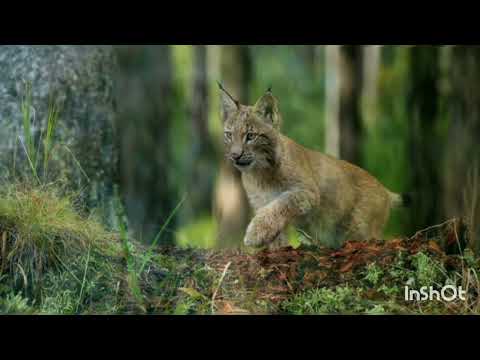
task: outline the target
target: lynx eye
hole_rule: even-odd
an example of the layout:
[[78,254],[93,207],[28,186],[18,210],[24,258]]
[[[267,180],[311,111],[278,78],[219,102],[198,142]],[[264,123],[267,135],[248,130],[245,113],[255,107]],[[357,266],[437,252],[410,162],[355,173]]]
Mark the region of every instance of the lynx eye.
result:
[[249,142],[253,141],[256,138],[256,134],[252,133],[247,133],[246,137],[246,141]]
[[232,133],[228,131],[225,131],[224,134],[225,139],[229,141],[231,141],[232,137]]

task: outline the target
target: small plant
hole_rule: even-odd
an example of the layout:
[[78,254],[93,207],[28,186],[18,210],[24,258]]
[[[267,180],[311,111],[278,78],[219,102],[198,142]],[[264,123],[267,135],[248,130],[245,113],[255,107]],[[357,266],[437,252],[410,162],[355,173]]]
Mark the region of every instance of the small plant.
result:
[[474,164],[468,171],[465,188],[463,192],[463,212],[468,225],[469,232],[468,236],[471,248],[478,252],[480,249],[480,173],[478,164]]
[[144,301],[145,300],[140,287],[140,273],[137,269],[137,262],[134,253],[134,247],[129,238],[128,225],[127,219],[125,215],[124,210],[119,198],[117,190],[116,189],[115,206],[117,214],[117,220],[124,257],[126,259],[127,271],[127,284],[131,293],[135,299],[138,306],[145,312]]
[[439,263],[424,253],[420,252],[412,257],[413,265],[416,271],[415,275],[416,283],[415,285],[419,287],[426,286],[438,286],[444,283],[446,273],[443,265]]
[[75,301],[75,294],[71,290],[67,289],[66,290],[62,290],[55,293],[54,296],[48,296],[43,299],[41,308],[41,312],[45,314],[60,315],[69,315],[76,314],[78,310]]
[[369,263],[371,264],[368,264],[365,270],[365,274],[364,279],[371,284],[375,286],[378,284],[381,279],[383,275],[383,270],[374,263]]
[[283,306],[284,310],[288,313],[297,315],[314,314],[337,314],[358,313],[366,310],[360,295],[362,290],[346,287],[337,287],[335,290],[324,288],[309,290],[296,296],[292,299],[287,301]]
[[41,282],[43,274],[50,268],[68,268],[70,259],[87,252],[91,249],[102,254],[115,256],[119,251],[113,234],[104,229],[102,225],[93,219],[81,216],[75,208],[73,199],[65,194],[59,195],[55,188],[47,186],[42,187],[25,185],[11,185],[0,190],[0,220],[1,266],[3,270],[10,274],[14,282],[24,290],[36,293]]
[[15,314],[17,315],[22,314],[26,315],[27,314],[33,314],[34,310],[28,303],[28,299],[24,298],[19,294],[8,293],[5,297],[0,297],[0,314]]
[[373,308],[369,309],[365,311],[365,314],[370,315],[383,315],[387,312],[384,307],[383,305],[374,305]]
[[[23,136],[20,140],[26,155],[31,172],[33,176],[40,185],[42,183],[39,174],[39,159],[41,152],[43,157],[43,177],[44,183],[47,177],[48,166],[53,148],[53,141],[59,117],[60,110],[58,106],[54,101],[50,101],[48,108],[45,131],[40,130],[40,142],[36,148],[35,141],[36,134],[34,130],[34,126],[36,121],[36,113],[32,103],[31,85],[26,83],[24,96],[21,103],[21,107],[23,131]],[[43,149],[40,148],[43,144]]]

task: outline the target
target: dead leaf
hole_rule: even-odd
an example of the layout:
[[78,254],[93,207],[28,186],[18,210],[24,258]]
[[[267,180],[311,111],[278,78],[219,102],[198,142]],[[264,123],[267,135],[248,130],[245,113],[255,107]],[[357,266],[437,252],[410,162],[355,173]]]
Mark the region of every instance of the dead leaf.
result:
[[342,273],[350,271],[353,267],[353,261],[349,261],[340,268],[340,272],[342,272]]
[[279,276],[278,274],[278,279],[282,281],[286,281],[288,279],[287,275],[283,272],[280,272]]
[[327,273],[322,271],[315,271],[317,272],[309,273],[305,274],[303,281],[305,284],[312,285],[316,285],[320,282],[327,278]]
[[230,302],[226,301],[220,301],[222,302],[217,302],[217,306],[218,310],[217,309],[216,314],[221,315],[243,315],[251,313],[247,310],[240,308],[236,306]]
[[433,251],[437,253],[442,253],[442,251],[440,247],[436,241],[430,240],[428,244],[428,248]]

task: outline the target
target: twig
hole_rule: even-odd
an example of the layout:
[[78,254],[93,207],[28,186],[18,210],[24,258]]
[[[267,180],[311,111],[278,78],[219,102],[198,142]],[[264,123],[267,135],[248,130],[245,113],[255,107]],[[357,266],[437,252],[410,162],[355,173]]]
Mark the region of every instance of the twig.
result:
[[19,268],[21,273],[23,277],[24,283],[24,288],[26,289],[28,285],[27,277],[25,272],[21,265],[18,263],[17,262],[17,267]]
[[454,218],[437,225],[431,226],[422,230],[417,231],[413,236],[408,239],[411,240],[418,236],[419,235],[431,230],[436,229],[434,228],[439,228],[443,226],[456,221],[458,219]]
[[[453,228],[456,240],[457,246],[458,244],[459,254],[461,255],[463,254],[459,238],[458,236],[456,223],[455,222]],[[465,272],[464,260],[464,256],[460,256],[462,268],[462,274],[466,273]]]
[[85,284],[87,273],[88,268],[90,259],[91,248],[90,246],[88,251],[85,268],[84,272],[83,279],[80,292],[79,298],[77,303],[76,312],[77,314],[78,312],[78,310],[83,297],[84,286]]
[[218,291],[221,285],[232,262],[229,262],[225,267],[223,271],[222,275],[219,281],[219,283],[213,294],[211,301],[211,307],[212,315],[214,312],[214,302]]
[[476,286],[477,298],[475,303],[475,307],[477,310],[478,312],[478,308],[480,307],[480,296],[477,295],[480,293],[480,283],[476,270],[472,268],[471,271],[475,277],[476,281]]
[[7,233],[5,230],[2,235],[2,242],[1,255],[2,261],[0,269],[0,274],[2,274],[5,266],[6,264],[6,253],[7,237]]
[[302,235],[308,240],[312,241],[313,239],[313,237],[306,232],[301,229],[297,228],[294,229],[299,232]]

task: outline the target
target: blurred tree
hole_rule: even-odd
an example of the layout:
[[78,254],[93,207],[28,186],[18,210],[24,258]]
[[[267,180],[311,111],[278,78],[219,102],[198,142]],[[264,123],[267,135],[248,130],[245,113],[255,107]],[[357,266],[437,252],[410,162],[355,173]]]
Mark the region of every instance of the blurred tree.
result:
[[363,130],[361,116],[362,74],[363,76],[363,54],[362,47],[357,45],[328,45],[326,51],[327,94],[326,107],[327,118],[326,125],[326,152],[332,155],[359,165],[361,164],[361,143]]
[[[219,246],[226,247],[240,246],[249,220],[249,208],[248,201],[241,180],[241,176],[238,170],[233,167],[230,161],[226,160],[221,151],[221,163],[214,196],[214,212],[218,227],[218,234]],[[249,99],[248,86],[250,82],[252,74],[252,62],[248,46],[238,45],[224,45],[221,49],[221,70],[222,82],[232,95],[236,97],[242,104],[248,104]]]
[[318,45],[296,45],[295,48],[302,60],[304,65],[312,76],[316,75],[317,70],[318,66],[317,67],[318,59]]
[[363,49],[364,53],[363,70],[363,89],[362,104],[365,123],[372,125],[374,125],[377,117],[378,99],[378,82],[380,71],[382,45],[365,45]]
[[339,45],[327,45],[325,51],[325,71],[326,75],[325,80],[326,94],[325,109],[326,113],[325,118],[325,152],[330,155],[340,159],[340,131],[339,108],[339,72],[338,68],[339,60]]
[[[125,201],[128,218],[137,238],[146,242],[150,242],[168,217],[175,206],[172,191],[168,177],[170,165],[170,149],[172,145],[168,136],[170,120],[173,106],[172,69],[171,48],[167,45],[151,46],[127,45],[117,47],[119,67],[117,82],[118,117],[117,122],[121,152],[120,156],[121,194]],[[174,238],[169,234],[165,233],[162,239],[162,244],[171,243]]]
[[195,45],[194,50],[193,93],[190,111],[191,119],[191,156],[187,162],[188,201],[186,202],[184,216],[187,221],[192,220],[202,214],[211,211],[211,207],[213,192],[213,185],[215,172],[216,156],[214,147],[212,143],[208,129],[209,102],[208,95],[207,60],[207,47],[204,45]]
[[438,81],[440,73],[439,68],[439,46],[429,46],[422,45],[410,47],[409,56],[410,81],[407,92],[407,105],[410,116],[410,159],[413,190],[415,194],[411,215],[412,227],[419,229],[437,223],[442,220],[442,205],[440,171],[442,160],[443,148],[442,143],[437,133],[439,96]]
[[451,86],[448,102],[450,109],[451,122],[448,133],[447,150],[445,155],[444,180],[444,202],[445,212],[448,217],[464,216],[469,223],[472,233],[472,241],[476,239],[476,247],[479,251],[480,241],[480,148],[479,144],[480,134],[480,46],[455,46],[451,49],[451,55],[449,67],[449,78]]

